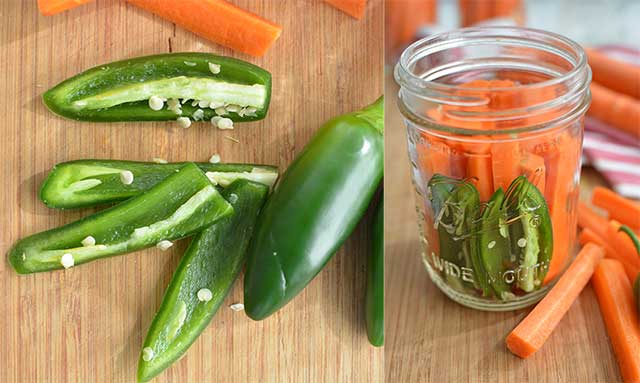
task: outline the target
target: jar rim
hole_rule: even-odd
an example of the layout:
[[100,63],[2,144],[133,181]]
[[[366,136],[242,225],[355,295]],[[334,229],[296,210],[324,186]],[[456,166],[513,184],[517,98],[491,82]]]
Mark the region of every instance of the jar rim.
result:
[[[399,85],[411,89],[424,89],[429,88],[441,90],[453,90],[459,88],[459,85],[453,85],[426,80],[412,73],[407,67],[412,63],[408,60],[417,55],[413,52],[419,47],[446,37],[448,39],[466,37],[479,37],[472,34],[488,34],[484,37],[506,38],[517,38],[519,34],[531,34],[554,39],[571,48],[577,59],[572,69],[558,76],[542,81],[518,86],[523,90],[551,86],[564,82],[578,75],[587,68],[587,60],[585,51],[578,43],[571,39],[556,33],[533,28],[505,26],[489,26],[487,27],[475,27],[463,28],[435,34],[416,41],[407,47],[402,53],[394,71],[396,79]],[[487,88],[465,87],[468,91],[481,90],[508,90],[510,87],[493,87]],[[554,48],[548,43],[541,42],[541,45],[545,45],[549,48]],[[440,42],[439,45],[449,45],[450,41]],[[558,51],[557,47],[553,50]]]
[[[497,26],[495,27],[476,27],[459,29],[430,36],[415,42],[405,49],[394,71],[395,80],[401,87],[399,94],[400,111],[408,118],[420,124],[447,134],[478,135],[500,135],[549,130],[584,113],[590,104],[591,99],[589,89],[591,74],[583,48],[573,40],[555,33],[531,28]],[[564,111],[547,120],[535,122],[524,125],[481,130],[468,127],[445,124],[422,115],[423,111],[420,107],[415,110],[412,106],[418,100],[438,105],[474,106],[468,97],[456,96],[456,92],[463,91],[463,94],[476,91],[489,92],[504,92],[513,91],[514,87],[492,86],[478,88],[460,84],[449,84],[435,81],[440,77],[455,73],[456,65],[461,64],[465,68],[465,60],[455,60],[426,67],[427,71],[422,74],[416,74],[412,67],[422,59],[444,51],[480,45],[493,45],[495,41],[495,46],[529,48],[533,52],[544,52],[567,62],[566,71],[547,69],[549,79],[517,85],[519,92],[536,92],[544,87],[564,86],[565,91],[554,98],[528,107],[519,106],[508,110],[499,119],[515,121],[519,119],[526,121],[527,113],[542,113],[546,110],[561,107]],[[471,68],[500,68],[500,64],[489,61]],[[481,118],[493,118],[489,113],[483,112],[476,115]],[[463,69],[459,72],[463,73],[468,69]]]

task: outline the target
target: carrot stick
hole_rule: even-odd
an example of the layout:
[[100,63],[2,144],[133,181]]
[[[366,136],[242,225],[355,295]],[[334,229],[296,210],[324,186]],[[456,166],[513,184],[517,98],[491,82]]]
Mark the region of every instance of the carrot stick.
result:
[[592,202],[594,205],[604,209],[609,213],[609,217],[629,227],[634,230],[640,230],[640,204],[623,197],[611,190],[603,187],[595,187],[592,196]]
[[590,229],[586,228],[580,232],[579,239],[579,243],[584,246],[587,242],[592,242],[602,247],[605,251],[605,257],[617,260],[621,262],[630,281],[634,280],[640,272],[640,264],[632,262],[628,262],[626,258],[621,257],[612,246]]
[[632,135],[637,138],[640,138],[640,101],[630,96],[616,92],[594,82],[591,86],[592,101],[589,109],[588,114],[614,127]]
[[544,158],[540,156],[536,155],[532,153],[527,153],[522,159],[520,163],[521,168],[522,172],[528,179],[531,182],[537,187],[539,191],[543,194],[545,193],[545,181],[546,173],[545,169]]
[[92,1],[93,0],[38,0],[38,7],[40,11],[43,15],[48,16],[56,14],[70,9]]
[[519,150],[520,151],[518,143],[504,142],[506,143],[493,143],[491,151],[493,181],[493,185],[495,189],[501,188],[506,191],[511,182],[521,174],[519,155],[520,155]]
[[596,213],[585,204],[581,202],[578,206],[578,225],[584,229],[589,229],[598,237],[602,239],[602,242],[606,242],[608,246],[607,255],[622,262],[628,274],[632,281],[640,270],[640,257],[637,256],[633,242],[625,233],[618,231],[620,225],[613,221],[611,223]]
[[366,6],[367,0],[324,0],[325,2],[343,12],[357,19],[361,19],[364,14]]
[[605,259],[600,264],[593,275],[592,282],[600,307],[603,318],[619,367],[624,382],[640,382],[640,332],[636,310],[633,299],[631,283],[625,276],[622,265],[618,261],[611,259]]
[[575,216],[569,207],[573,205],[573,200],[575,191],[574,175],[579,159],[579,153],[576,149],[575,139],[568,132],[559,138],[555,152],[545,157],[545,167],[547,171],[545,196],[549,205],[552,222],[553,238],[554,244],[552,257],[544,283],[552,281],[566,266],[567,260],[573,249],[573,243],[575,238],[576,228]]
[[235,6],[223,0],[183,0],[177,1],[155,0],[127,0],[128,2],[168,20],[187,29],[200,36],[232,49],[255,56],[263,56],[280,35],[282,28],[278,25]]
[[614,91],[622,93],[640,100],[640,67],[618,60],[612,58],[604,54],[592,49],[586,49],[589,66],[591,67],[593,80]]
[[583,202],[580,201],[578,205],[578,226],[584,229],[589,228],[596,234],[603,239],[607,237],[607,229],[608,223],[607,219],[596,213],[596,212]]
[[491,156],[487,153],[485,154],[470,154],[467,163],[467,177],[469,177],[476,187],[480,195],[481,201],[488,201],[493,193],[493,182],[491,160]]
[[638,265],[640,268],[640,258],[637,253],[636,249],[632,240],[626,233],[620,231],[620,224],[615,221],[610,221],[607,226],[607,235],[606,239],[612,246],[615,251],[629,263]]
[[597,266],[604,256],[604,249],[589,242],[580,252],[567,270],[544,298],[507,337],[506,342],[508,349],[513,353],[521,358],[527,358],[539,350],[584,288],[588,282]]

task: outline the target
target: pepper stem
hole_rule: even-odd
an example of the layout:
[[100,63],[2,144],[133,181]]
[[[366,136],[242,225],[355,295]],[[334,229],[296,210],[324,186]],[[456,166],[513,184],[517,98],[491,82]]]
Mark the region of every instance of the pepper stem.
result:
[[355,112],[356,116],[367,121],[382,135],[384,134],[384,96],[380,96],[376,101],[364,108],[359,111]]

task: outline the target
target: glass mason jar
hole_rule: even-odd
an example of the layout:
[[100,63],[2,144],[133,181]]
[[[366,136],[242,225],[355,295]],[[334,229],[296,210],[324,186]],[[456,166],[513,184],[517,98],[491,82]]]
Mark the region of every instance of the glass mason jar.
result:
[[416,42],[405,50],[395,68],[395,77],[400,86],[399,105],[407,127],[408,148],[416,197],[423,260],[432,280],[450,298],[466,306],[486,310],[510,310],[524,307],[541,299],[570,263],[574,255],[577,206],[584,115],[590,103],[589,85],[591,76],[584,51],[577,43],[558,35],[538,30],[508,27],[488,27],[464,29],[432,36]]

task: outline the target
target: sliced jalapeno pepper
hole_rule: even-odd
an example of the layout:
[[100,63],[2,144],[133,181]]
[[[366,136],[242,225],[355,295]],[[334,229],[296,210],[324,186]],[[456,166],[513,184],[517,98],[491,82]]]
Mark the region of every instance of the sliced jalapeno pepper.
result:
[[8,253],[9,261],[18,273],[29,273],[53,270],[71,266],[110,256],[127,253],[155,245],[162,247],[171,245],[169,241],[188,236],[232,213],[233,209],[224,199],[200,169],[194,163],[184,165],[181,169],[141,195],[110,208],[58,228],[32,235],[17,242]]
[[545,199],[535,186],[529,182],[525,176],[519,176],[510,185],[503,203],[503,210],[507,209],[510,222],[509,229],[511,244],[519,261],[517,280],[517,287],[526,292],[530,292],[540,287],[548,270],[549,263],[553,249],[552,225]]
[[508,264],[510,257],[510,252],[509,231],[506,225],[507,217],[506,212],[501,208],[504,201],[504,193],[501,187],[494,192],[484,209],[480,222],[480,232],[478,236],[478,249],[490,284],[497,297],[503,300],[508,300],[514,297],[510,287],[506,282],[504,273],[508,268]]
[[[473,286],[467,286],[479,289],[487,296],[490,292],[490,287],[476,248],[477,223],[480,200],[478,191],[473,184],[437,174],[431,178],[429,183],[430,199],[433,208],[440,244],[440,258],[468,270],[473,270]],[[460,288],[462,287],[460,277],[451,277],[445,274],[449,282]]]
[[43,96],[44,103],[55,113],[71,119],[87,121],[128,121],[175,120],[179,117],[186,117],[192,120],[209,120],[216,115],[236,121],[249,121],[263,119],[268,110],[271,90],[271,74],[263,69],[241,60],[204,53],[173,53],[142,57],[105,64],[88,70],[64,81],[46,92]]
[[245,301],[245,312],[253,319],[263,319],[282,307],[296,295],[315,277],[352,232],[366,210],[382,178],[383,172],[383,100],[381,98],[373,104],[362,110],[335,118],[322,126],[287,170],[267,202],[258,222],[255,236],[250,246],[244,283]]
[[246,250],[260,209],[265,200],[269,190],[268,186],[244,180],[237,180],[221,193],[230,202],[234,210],[233,214],[222,219],[195,236],[180,262],[165,293],[163,300],[147,334],[138,366],[138,380],[147,382],[168,367],[184,353],[206,327],[230,290],[244,263]]
[[371,344],[375,346],[382,346],[384,343],[384,213],[383,202],[380,202],[376,210],[372,231],[372,251],[367,260],[367,282],[365,303],[366,307],[365,318],[368,338]]
[[[77,208],[119,202],[138,195],[154,186],[184,166],[186,162],[165,164],[111,160],[78,160],[57,164],[49,173],[40,190],[40,198],[48,206],[54,208]],[[277,168],[271,166],[238,164],[206,163],[197,163],[198,167],[216,184],[226,187],[235,179],[246,179],[272,186],[278,176]],[[123,171],[129,171],[133,176],[133,181],[126,186],[119,177]]]

